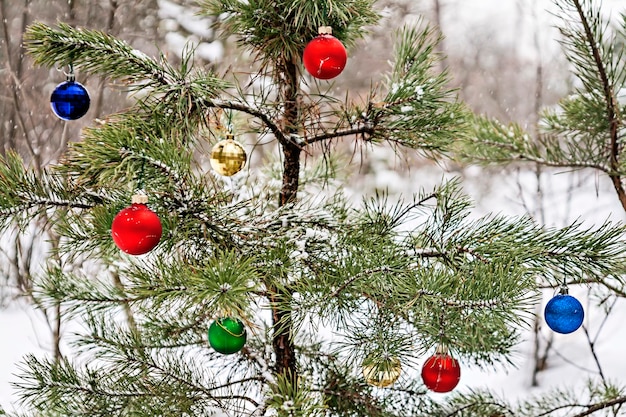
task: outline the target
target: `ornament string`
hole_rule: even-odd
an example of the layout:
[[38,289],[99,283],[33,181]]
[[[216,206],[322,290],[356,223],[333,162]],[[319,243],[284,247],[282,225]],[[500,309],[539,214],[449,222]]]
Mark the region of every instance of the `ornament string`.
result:
[[[229,109],[227,113],[227,124],[226,128],[227,132],[226,137],[229,141],[234,139],[233,129],[234,131],[233,124],[233,113],[232,109]],[[229,190],[234,190],[234,182],[232,176],[225,177],[228,184],[228,186]]]
[[68,64],[68,71],[64,73],[66,77],[66,81],[70,82],[74,82],[75,80],[75,75],[73,65],[72,63]]
[[569,292],[567,284],[566,275],[565,271],[566,269],[564,264],[563,266],[563,273],[562,282],[560,287],[559,294],[568,294]]
[[444,343],[444,339],[445,333],[444,335],[445,317],[445,304],[444,302],[439,319],[440,323],[438,338],[439,338],[439,345],[437,349],[440,347],[445,345]]
[[140,169],[137,181],[137,189],[139,193],[144,193],[144,181],[145,161],[145,157],[142,156]]
[[227,136],[230,138],[233,133],[233,124],[232,119],[233,121],[233,115],[232,110],[229,110],[227,116]]

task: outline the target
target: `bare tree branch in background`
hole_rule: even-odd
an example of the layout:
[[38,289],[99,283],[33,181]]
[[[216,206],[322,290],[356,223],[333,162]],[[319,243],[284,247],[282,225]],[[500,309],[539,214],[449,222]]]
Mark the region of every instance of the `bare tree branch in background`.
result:
[[[46,165],[55,162],[64,151],[68,143],[79,139],[80,129],[100,114],[113,112],[126,106],[126,92],[108,88],[103,77],[96,82],[78,75],[82,83],[86,84],[92,99],[92,107],[86,117],[80,121],[66,122],[59,120],[52,113],[48,103],[53,87],[65,79],[63,69],[49,70],[33,66],[32,61],[24,55],[22,37],[27,26],[34,21],[54,23],[59,20],[76,25],[86,25],[138,43],[145,50],[156,52],[154,45],[158,40],[157,0],[148,0],[137,2],[110,0],[106,2],[77,2],[73,0],[1,0],[0,5],[0,57],[5,65],[0,70],[0,115],[0,151],[4,156],[8,150],[16,151],[40,173]],[[49,221],[45,216],[31,226],[32,233],[21,237],[11,232],[3,236],[0,256],[4,261],[0,270],[2,302],[7,302],[12,298],[25,296],[32,299],[32,280],[44,265],[34,262],[33,253],[48,252],[47,262],[63,267],[65,261],[55,255],[61,238],[53,233],[47,225]],[[60,341],[62,336],[62,308],[58,305],[51,309],[39,309],[45,316],[51,332],[52,350],[56,359],[61,359]],[[118,13],[122,8],[125,13]]]

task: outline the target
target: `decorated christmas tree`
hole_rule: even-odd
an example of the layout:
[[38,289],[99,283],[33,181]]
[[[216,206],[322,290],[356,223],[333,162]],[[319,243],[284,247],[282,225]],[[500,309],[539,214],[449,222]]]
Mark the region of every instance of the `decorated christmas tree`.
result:
[[[616,89],[625,82],[624,32],[614,31],[615,40],[603,36],[604,26],[593,4],[580,0],[560,0],[569,50],[583,83],[579,96],[564,102],[562,111],[548,114],[546,140],[530,143],[519,126],[505,126],[472,114],[456,97],[437,55],[438,31],[424,24],[396,30],[393,62],[382,83],[360,97],[342,89],[342,74],[351,50],[379,18],[372,0],[203,0],[202,14],[215,17],[221,36],[235,38],[240,49],[252,59],[253,74],[243,83],[237,71],[212,72],[193,66],[193,49],[175,66],[164,56],[152,57],[103,32],[64,25],[32,24],[24,44],[38,65],[67,68],[67,78],[56,87],[50,100],[56,116],[67,121],[84,117],[90,103],[89,93],[76,79],[79,74],[97,74],[125,85],[137,99],[132,107],[89,124],[58,162],[36,173],[15,153],[7,153],[0,166],[0,223],[6,229],[15,225],[24,228],[43,215],[60,238],[53,257],[33,286],[33,296],[41,307],[60,305],[65,319],[81,323],[81,331],[71,339],[72,354],[53,358],[27,356],[15,383],[28,416],[214,416],[483,416],[572,414],[586,415],[620,406],[626,399],[622,387],[591,381],[586,401],[562,391],[517,406],[486,392],[454,392],[466,366],[507,367],[524,329],[531,323],[541,288],[554,288],[554,297],[545,308],[545,322],[555,333],[575,333],[584,320],[583,305],[566,290],[582,283],[620,289],[626,268],[624,227],[608,223],[585,228],[579,222],[560,229],[541,226],[528,217],[472,216],[471,203],[454,180],[394,202],[380,194],[365,197],[360,205],[353,204],[332,174],[341,142],[371,148],[386,146],[438,160],[458,156],[489,161],[529,159],[551,162],[571,156],[574,166],[601,166],[623,188],[620,154],[624,126]],[[258,149],[246,140],[251,137],[276,146],[279,161],[251,162]],[[548,138],[560,146],[560,153],[547,145]],[[259,79],[261,88],[250,88]]]

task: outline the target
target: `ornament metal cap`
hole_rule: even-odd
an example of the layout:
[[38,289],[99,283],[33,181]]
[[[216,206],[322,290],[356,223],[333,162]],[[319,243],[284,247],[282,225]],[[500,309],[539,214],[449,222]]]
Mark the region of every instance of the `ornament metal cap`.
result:
[[131,199],[131,203],[134,204],[147,204],[148,200],[148,196],[144,194],[134,194]]
[[320,26],[318,29],[318,34],[322,35],[323,34],[327,34],[332,35],[332,33],[333,31],[331,26]]
[[439,355],[448,355],[449,351],[446,345],[444,344],[439,344],[436,348],[436,354]]

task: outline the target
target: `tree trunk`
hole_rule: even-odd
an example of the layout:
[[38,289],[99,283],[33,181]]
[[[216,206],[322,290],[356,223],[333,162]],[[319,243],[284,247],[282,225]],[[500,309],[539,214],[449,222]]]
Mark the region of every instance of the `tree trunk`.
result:
[[[275,370],[277,374],[286,376],[293,381],[297,381],[297,364],[295,348],[293,341],[293,325],[290,311],[287,307],[291,299],[292,294],[289,289],[283,289],[273,288],[272,294],[273,324],[274,328],[273,341],[273,347],[276,357]],[[282,95],[284,110],[282,123],[284,131],[289,134],[298,132],[297,122],[299,110],[298,99],[298,75],[297,64],[292,61],[286,61],[281,72],[284,79]],[[280,193],[280,205],[283,206],[295,201],[299,185],[300,161],[301,148],[293,142],[281,143],[284,160],[283,165],[283,172],[282,187]]]

